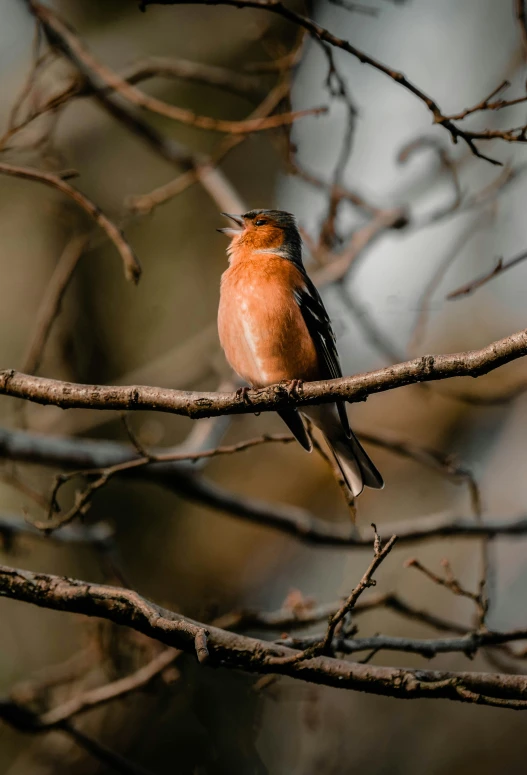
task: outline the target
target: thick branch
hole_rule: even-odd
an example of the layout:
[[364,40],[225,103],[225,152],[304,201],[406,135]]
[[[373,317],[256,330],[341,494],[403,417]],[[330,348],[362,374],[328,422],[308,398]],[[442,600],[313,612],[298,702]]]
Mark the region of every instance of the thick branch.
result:
[[193,419],[228,414],[241,414],[253,412],[272,411],[295,405],[300,406],[331,402],[338,399],[354,402],[366,400],[369,395],[416,383],[441,380],[462,376],[478,377],[527,354],[527,330],[523,330],[476,350],[435,356],[429,355],[374,371],[353,376],[304,384],[299,396],[280,384],[248,391],[245,399],[234,393],[192,392],[145,386],[107,386],[85,385],[27,375],[11,370],[0,371],[0,394],[11,396],[46,405],[54,405],[64,408],[88,408],[100,410],[154,410],[187,416]]
[[295,653],[292,649],[201,624],[149,602],[133,591],[60,577],[0,566],[0,595],[52,609],[98,617],[132,628],[159,641],[194,655],[196,638],[206,629],[210,664],[260,673],[276,673],[301,679],[309,682],[375,694],[409,699],[430,697],[519,709],[527,709],[527,677],[517,675],[404,669],[353,663],[322,656],[295,662],[276,663],[276,658],[294,657]]

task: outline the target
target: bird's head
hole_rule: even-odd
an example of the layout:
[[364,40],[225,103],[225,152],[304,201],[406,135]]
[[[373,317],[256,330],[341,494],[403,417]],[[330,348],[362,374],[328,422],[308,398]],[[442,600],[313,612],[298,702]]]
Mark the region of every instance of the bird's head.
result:
[[231,220],[234,225],[217,230],[232,238],[228,250],[229,255],[234,258],[244,256],[248,257],[261,254],[275,254],[297,263],[301,263],[301,239],[295,217],[288,212],[277,210],[252,210],[242,215],[222,214]]

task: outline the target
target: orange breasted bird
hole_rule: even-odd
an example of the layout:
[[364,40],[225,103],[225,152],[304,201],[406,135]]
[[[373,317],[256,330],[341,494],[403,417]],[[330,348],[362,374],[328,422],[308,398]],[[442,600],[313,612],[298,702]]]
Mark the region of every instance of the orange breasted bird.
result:
[[[331,323],[319,293],[307,274],[302,261],[302,243],[294,215],[280,210],[252,210],[242,215],[223,214],[235,225],[218,230],[232,238],[228,249],[229,267],[222,276],[218,323],[219,337],[227,359],[234,371],[255,389],[286,381],[295,386],[302,382],[339,378],[342,373]],[[383,479],[350,428],[344,402],[338,401],[332,404],[303,407],[302,411],[324,434],[352,494],[357,497],[365,486],[377,489],[383,488]],[[279,411],[279,415],[305,450],[312,451],[312,443],[301,413],[295,407]]]

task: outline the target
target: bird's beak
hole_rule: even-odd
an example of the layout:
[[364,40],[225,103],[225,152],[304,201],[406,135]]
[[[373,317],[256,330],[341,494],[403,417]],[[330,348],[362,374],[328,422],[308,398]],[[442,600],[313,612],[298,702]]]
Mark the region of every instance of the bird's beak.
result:
[[245,224],[242,216],[225,213],[220,213],[224,216],[232,220],[236,224],[237,228],[229,227],[222,228],[216,230],[219,232],[231,237],[239,234],[245,229]]

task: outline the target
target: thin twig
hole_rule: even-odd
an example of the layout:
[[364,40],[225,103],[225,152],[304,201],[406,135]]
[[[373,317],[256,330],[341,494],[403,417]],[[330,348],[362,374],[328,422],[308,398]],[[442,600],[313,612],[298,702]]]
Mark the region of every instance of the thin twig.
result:
[[292,10],[279,0],[141,0],[140,7],[143,11],[150,5],[180,5],[188,3],[195,5],[224,5],[242,8],[260,9],[280,16],[306,30],[311,37],[323,46],[328,44],[345,51],[355,58],[387,76],[420,100],[432,114],[434,122],[444,127],[449,133],[454,143],[462,140],[474,155],[496,165],[501,165],[499,161],[483,154],[478,148],[475,141],[482,140],[500,139],[506,142],[527,142],[527,126],[503,130],[485,130],[478,132],[472,132],[461,128],[442,112],[437,102],[399,71],[393,69],[362,51],[347,41],[333,34],[310,18]]
[[332,4],[342,8],[352,13],[360,13],[365,15],[374,17],[378,15],[380,9],[354,2],[349,2],[346,0],[329,0]]
[[26,353],[23,359],[22,371],[33,374],[37,373],[41,363],[47,341],[53,324],[59,313],[63,297],[79,261],[89,241],[89,235],[78,235],[71,238],[66,245],[58,261],[35,316],[35,322]]
[[327,463],[339,487],[347,506],[352,523],[356,523],[356,513],[355,500],[349,488],[335,456],[331,450],[326,451],[321,445],[314,434],[314,425],[308,420],[309,431],[313,447],[318,453]]
[[448,560],[443,558],[441,564],[445,571],[445,576],[440,576],[425,566],[415,558],[411,558],[405,562],[406,567],[416,568],[435,583],[447,589],[456,595],[470,599],[475,605],[478,615],[478,632],[480,632],[484,626],[485,617],[488,609],[488,601],[484,593],[484,588],[481,584],[479,591],[475,593],[465,588],[455,576]]
[[[158,77],[177,78],[217,87],[247,98],[261,97],[262,85],[254,76],[242,74],[225,68],[178,58],[159,56],[149,56],[136,61],[119,73],[121,78],[131,84],[136,84],[148,79]],[[75,99],[82,98],[96,94],[92,85],[86,78],[79,75],[71,79],[58,93],[54,94],[17,122],[10,121],[8,129],[0,139],[0,148],[5,147],[7,141],[38,118],[50,112],[55,111]],[[111,95],[115,90],[108,87],[102,90],[104,94]]]
[[[327,622],[341,607],[342,601],[316,605],[312,599],[301,598],[292,605],[286,600],[282,608],[276,611],[268,612],[245,610],[234,612],[224,620],[223,627],[227,629],[242,630],[257,630],[288,631],[305,628],[323,621]],[[470,627],[440,617],[426,610],[418,608],[395,593],[370,595],[366,600],[357,601],[352,611],[355,617],[383,608],[411,621],[419,622],[441,632],[451,632],[464,635],[471,631]]]
[[450,292],[446,297],[447,300],[452,300],[472,294],[476,290],[487,284],[492,279],[517,265],[527,259],[527,250],[505,262],[502,257],[498,259],[493,269],[488,272]]
[[59,175],[30,168],[16,166],[0,161],[0,174],[38,182],[55,189],[69,197],[91,217],[105,232],[108,238],[112,241],[122,258],[127,279],[137,282],[141,274],[141,266],[130,245],[119,228],[92,202],[83,194],[68,183]]
[[330,617],[326,633],[321,643],[321,647],[322,653],[327,653],[331,651],[334,637],[338,627],[343,621],[346,616],[352,611],[358,600],[365,590],[375,585],[375,581],[373,578],[374,573],[390,552],[397,541],[397,536],[393,534],[383,547],[375,525],[372,525],[375,534],[374,545],[374,556],[369,566],[359,582],[339,609],[334,615]]
[[33,0],[28,0],[31,10],[44,27],[51,40],[67,50],[68,57],[72,59],[94,90],[101,87],[97,85],[97,80],[106,87],[116,91],[136,106],[196,128],[232,134],[244,134],[276,128],[310,115],[318,115],[327,111],[326,107],[313,108],[272,116],[267,118],[236,121],[223,120],[196,114],[189,110],[165,102],[155,97],[145,94],[97,59],[88,49],[74,31],[51,9]]
[[[107,468],[82,470],[57,475],[50,499],[47,520],[43,521],[36,521],[32,524],[38,529],[47,532],[53,531],[72,522],[75,517],[85,514],[90,506],[93,495],[100,489],[106,486],[109,480],[118,474],[122,474],[157,463],[171,463],[197,461],[217,456],[228,455],[270,442],[289,443],[295,439],[287,434],[276,434],[259,437],[235,444],[221,446],[211,449],[198,452],[156,453],[150,453],[121,462]],[[78,476],[97,477],[82,490],[76,493],[74,505],[66,513],[55,515],[59,508],[57,500],[59,492],[65,483]]]
[[467,226],[455,240],[453,245],[443,257],[420,297],[418,304],[419,313],[416,319],[407,349],[408,354],[414,352],[422,342],[425,336],[428,322],[431,302],[434,294],[450,268],[466,245],[480,230],[488,225],[489,218],[487,212],[481,211]]
[[99,707],[115,699],[124,697],[143,688],[149,684],[177,659],[181,651],[171,648],[164,649],[145,665],[134,672],[124,677],[96,688],[77,694],[71,699],[41,714],[38,720],[39,727],[49,729],[59,726],[65,721],[94,708]]
[[422,136],[402,147],[397,156],[399,163],[405,163],[419,150],[430,148],[436,153],[441,167],[449,176],[452,182],[453,194],[451,202],[445,206],[440,208],[429,215],[425,219],[414,225],[418,227],[428,226],[438,222],[459,210],[463,200],[463,194],[459,178],[456,164],[442,143],[435,136]]
[[493,101],[491,99],[511,85],[506,79],[486,97],[474,106],[465,109],[457,114],[452,115],[447,117],[453,121],[457,121],[462,120],[468,116],[480,111],[496,111],[508,107],[523,103],[527,101],[527,95],[510,100],[500,99]]
[[[217,165],[235,148],[247,138],[243,135],[230,136],[221,141],[209,157],[201,157],[195,164],[172,180],[143,195],[133,196],[128,199],[128,205],[133,212],[143,214],[149,214],[156,207],[169,201],[186,190],[195,183],[200,182],[204,187],[209,189],[218,175]],[[264,118],[274,111],[286,96],[290,89],[290,82],[288,77],[280,81],[250,115],[250,120]],[[229,202],[225,203],[225,197],[214,197],[228,213],[232,208]],[[244,211],[243,207],[236,206],[234,212]]]

